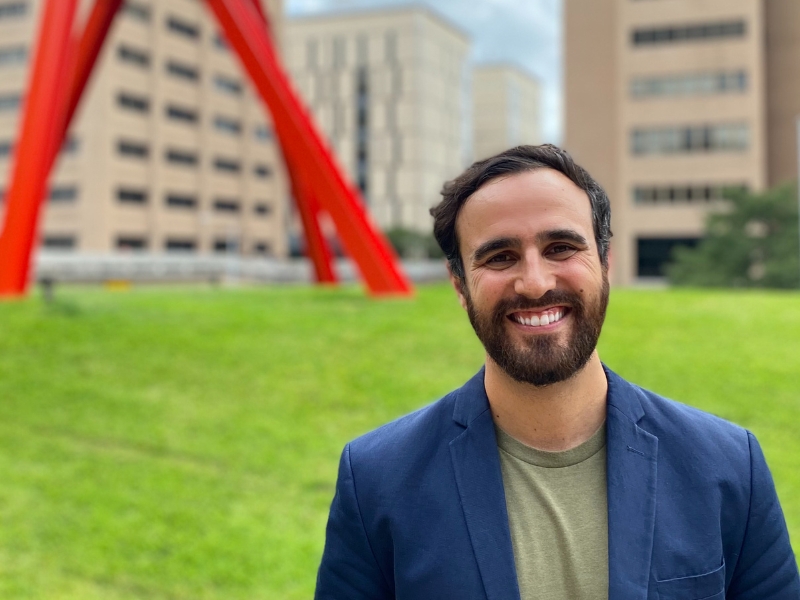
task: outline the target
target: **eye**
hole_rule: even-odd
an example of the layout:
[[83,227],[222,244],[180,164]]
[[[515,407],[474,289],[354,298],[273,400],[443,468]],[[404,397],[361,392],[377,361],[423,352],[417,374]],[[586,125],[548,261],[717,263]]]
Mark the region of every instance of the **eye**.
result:
[[485,261],[488,266],[500,267],[507,266],[515,260],[515,258],[513,254],[509,252],[501,252],[492,256]]
[[558,259],[571,257],[578,249],[570,244],[564,243],[558,243],[549,247],[546,252],[546,255]]

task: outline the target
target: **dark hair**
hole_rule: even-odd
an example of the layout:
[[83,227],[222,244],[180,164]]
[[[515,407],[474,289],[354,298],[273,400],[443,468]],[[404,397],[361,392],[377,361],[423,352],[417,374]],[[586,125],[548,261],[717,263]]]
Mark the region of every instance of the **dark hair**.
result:
[[526,145],[512,148],[494,156],[474,163],[463,173],[451,181],[445,183],[441,193],[443,200],[429,211],[434,218],[434,236],[448,260],[453,275],[460,279],[464,279],[464,269],[459,249],[459,243],[456,232],[456,220],[459,212],[470,197],[487,183],[502,176],[545,168],[553,169],[565,175],[588,195],[592,212],[593,228],[601,263],[604,267],[608,267],[608,250],[612,233],[610,227],[610,203],[607,195],[600,185],[581,167],[577,165],[567,152],[551,144],[534,146]]

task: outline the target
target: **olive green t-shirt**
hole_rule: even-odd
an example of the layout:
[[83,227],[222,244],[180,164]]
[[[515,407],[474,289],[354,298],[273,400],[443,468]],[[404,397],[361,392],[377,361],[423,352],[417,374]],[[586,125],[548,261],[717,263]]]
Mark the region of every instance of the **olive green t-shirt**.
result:
[[504,489],[521,600],[608,600],[608,541],[605,424],[590,439],[577,447],[563,452],[546,452],[527,446],[496,427]]

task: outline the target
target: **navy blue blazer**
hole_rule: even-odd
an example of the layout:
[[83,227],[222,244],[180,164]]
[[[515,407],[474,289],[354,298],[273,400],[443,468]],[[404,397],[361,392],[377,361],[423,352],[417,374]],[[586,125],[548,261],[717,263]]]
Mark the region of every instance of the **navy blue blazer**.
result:
[[[608,371],[607,458],[609,593],[610,600],[800,600],[800,577],[773,482],[757,440],[748,431],[718,418],[643,390]],[[519,594],[494,427],[481,371],[465,385],[431,405],[380,428],[346,445],[342,456],[315,596],[319,600],[439,600],[519,600]]]

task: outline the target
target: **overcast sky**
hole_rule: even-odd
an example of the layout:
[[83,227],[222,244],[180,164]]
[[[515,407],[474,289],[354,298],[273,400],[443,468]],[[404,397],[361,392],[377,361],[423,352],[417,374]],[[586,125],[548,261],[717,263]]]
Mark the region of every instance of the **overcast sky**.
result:
[[561,137],[562,110],[561,93],[561,0],[449,0],[284,0],[288,16],[302,16],[334,11],[402,5],[425,5],[468,33],[472,39],[472,60],[477,63],[512,62],[541,80],[543,92],[542,121],[544,141],[559,142]]

